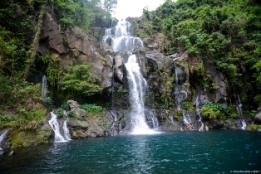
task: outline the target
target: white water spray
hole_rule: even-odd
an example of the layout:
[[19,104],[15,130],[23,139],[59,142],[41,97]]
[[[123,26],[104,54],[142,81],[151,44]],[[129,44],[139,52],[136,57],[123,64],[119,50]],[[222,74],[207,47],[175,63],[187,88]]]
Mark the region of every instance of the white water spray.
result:
[[158,124],[157,118],[153,114],[149,114],[145,115],[144,102],[144,94],[147,89],[147,82],[143,77],[141,73],[139,64],[135,55],[131,55],[134,48],[143,47],[143,43],[140,38],[132,36],[130,32],[131,28],[131,23],[125,20],[120,20],[114,30],[114,35],[112,34],[113,30],[111,29],[107,29],[104,37],[103,38],[103,42],[107,43],[112,46],[115,52],[121,51],[126,52],[130,55],[126,64],[125,65],[127,71],[127,75],[129,87],[129,98],[131,106],[131,118],[132,130],[131,134],[153,134],[157,132],[149,127],[146,121],[147,116],[147,120],[151,120],[154,129]]
[[64,120],[63,126],[64,138],[67,140],[73,140],[71,138],[67,124],[68,118],[66,118],[65,122]]
[[177,102],[177,110],[182,110],[181,103],[183,101],[188,97],[188,95],[186,91],[186,89],[184,85],[185,84],[179,84],[179,75],[183,73],[182,69],[179,67],[175,65],[175,99]]
[[246,129],[247,125],[244,119],[243,121],[242,119],[241,124],[242,124],[241,129],[244,130]]
[[42,78],[41,91],[41,96],[42,98],[46,98],[47,96],[47,89],[48,91],[47,86],[47,78],[44,74]]
[[0,146],[2,142],[5,138],[9,130],[10,129],[6,129],[0,136]]
[[55,134],[54,139],[54,141],[55,143],[60,142],[67,142],[67,140],[62,136],[60,132],[60,128],[59,123],[58,123],[56,114],[55,114],[52,112],[50,112],[51,116],[51,118],[48,122],[51,127],[53,130]]
[[199,106],[200,106],[199,96],[201,95],[197,96],[196,101],[196,111],[199,117],[199,120],[198,120],[201,124],[201,128],[200,126],[199,131],[204,131],[204,122],[203,124],[202,119]]
[[131,26],[130,22],[129,22],[125,20],[120,20],[115,28],[114,32],[114,36],[112,33],[112,29],[110,28],[105,30],[105,35],[103,38],[103,42],[107,43],[112,46],[113,50],[116,52],[121,51],[125,51],[130,54],[135,47],[143,47],[143,43],[141,39],[138,37],[136,37],[132,36],[130,32]]
[[239,94],[237,97],[238,97],[238,104],[237,108],[239,115],[239,117],[242,117],[243,116],[242,105]]
[[131,55],[129,58],[127,63],[125,64],[128,75],[127,75],[129,86],[129,93],[131,108],[131,115],[132,129],[132,134],[151,134],[156,132],[148,127],[145,119],[144,108],[144,95],[145,89],[147,86],[146,80],[143,77],[140,71],[140,68],[138,62],[137,64],[137,59],[135,55]]

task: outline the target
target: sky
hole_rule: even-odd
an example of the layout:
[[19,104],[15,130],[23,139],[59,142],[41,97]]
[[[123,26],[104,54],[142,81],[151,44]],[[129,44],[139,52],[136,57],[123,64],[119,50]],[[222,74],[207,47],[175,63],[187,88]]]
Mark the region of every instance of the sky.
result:
[[112,15],[118,19],[124,19],[130,16],[131,17],[138,17],[142,15],[143,8],[148,7],[149,10],[153,10],[157,8],[159,6],[164,3],[165,0],[118,0],[117,6],[115,10],[113,11],[116,12]]

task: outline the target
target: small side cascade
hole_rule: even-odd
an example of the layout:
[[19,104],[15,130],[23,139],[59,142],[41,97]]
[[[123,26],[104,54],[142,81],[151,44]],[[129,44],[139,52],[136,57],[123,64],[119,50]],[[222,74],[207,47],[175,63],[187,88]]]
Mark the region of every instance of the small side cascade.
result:
[[[182,84],[180,84],[180,81],[179,76],[183,73],[182,69],[174,64],[175,68],[175,92],[174,90],[176,105],[177,103],[177,110],[182,111],[184,125],[185,124],[189,130],[194,130],[194,126],[193,128],[191,117],[189,112],[183,109],[181,105],[182,101],[184,101],[188,96],[187,92],[186,91],[186,87]],[[172,119],[173,121],[173,118]]]
[[115,104],[114,100],[115,101],[114,97],[115,93],[115,81],[114,76],[115,70],[114,63],[115,65],[115,60],[113,59],[112,73],[111,82],[112,89],[111,90],[111,107],[114,108],[114,102]]
[[48,122],[51,127],[53,130],[55,134],[54,138],[54,142],[56,143],[61,142],[67,142],[67,141],[62,135],[60,132],[60,128],[59,123],[58,123],[56,114],[55,114],[52,112],[50,112],[51,116],[51,118]]
[[245,130],[247,126],[247,125],[244,119],[241,121],[242,126],[241,127],[242,130]]
[[182,71],[179,67],[175,65],[175,99],[177,102],[177,109],[180,110],[181,110],[181,104],[182,100],[180,90],[181,92],[181,85],[180,87],[179,82],[178,75],[182,73]]
[[113,117],[113,121],[115,122],[118,121],[118,118],[116,113],[112,112],[111,113]]
[[183,101],[188,97],[188,95],[186,91],[186,87],[182,84],[180,84],[179,80],[180,82],[179,75],[181,75],[183,72],[183,70],[179,67],[174,64],[175,68],[175,89],[174,93],[175,95],[175,99],[177,102],[177,108],[178,110],[182,110],[181,103]]
[[47,83],[47,79],[46,75],[43,75],[42,79],[41,90],[41,96],[42,98],[46,98],[47,96],[47,92],[48,88]]
[[189,112],[185,110],[182,110],[183,117],[183,121],[185,125],[186,125],[189,130],[194,130],[194,126],[191,124],[192,122],[190,118]]
[[152,128],[154,130],[158,130],[159,124],[158,120],[155,115],[151,109],[145,109],[145,113],[147,122],[150,128]]
[[63,110],[63,116],[67,117],[66,118],[63,123],[63,128],[64,138],[69,141],[72,140],[69,129],[68,128],[67,123],[68,119],[68,115],[66,111],[67,110]]
[[73,140],[71,138],[67,124],[68,118],[66,118],[65,122],[64,120],[63,126],[64,138],[67,140]]
[[119,131],[119,126],[117,114],[113,111],[111,111],[112,121],[111,119],[112,123],[110,132],[112,136],[114,136],[118,135]]
[[198,120],[201,124],[200,129],[199,127],[199,131],[204,131],[204,122],[203,124],[202,119],[200,111],[200,106],[199,108],[200,104],[200,103],[199,99],[200,95],[199,94],[196,98],[196,102],[195,100],[196,106],[196,110],[198,117],[199,115],[199,120]]
[[237,96],[238,98],[238,103],[237,110],[240,118],[241,117],[243,116],[242,108],[242,105],[241,100],[239,95]]
[[[238,97],[238,103],[237,110],[240,118],[243,118],[243,114],[242,106],[243,106],[241,102],[240,96],[238,94],[237,99]],[[247,126],[246,121],[243,119],[241,121],[241,127],[239,127],[243,130],[245,130]]]
[[10,129],[6,129],[0,136],[0,146],[2,142],[6,137],[9,130]]
[[64,136],[65,140],[72,140],[70,134],[69,130],[67,125],[68,117],[66,110],[64,110],[63,113],[66,118],[63,124],[63,128]]

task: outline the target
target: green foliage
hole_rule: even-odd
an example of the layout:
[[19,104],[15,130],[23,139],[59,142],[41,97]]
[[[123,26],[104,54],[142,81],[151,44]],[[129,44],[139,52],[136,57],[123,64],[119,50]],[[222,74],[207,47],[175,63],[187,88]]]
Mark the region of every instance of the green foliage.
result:
[[87,63],[85,64],[77,65],[71,68],[71,71],[67,73],[65,73],[60,83],[62,87],[62,90],[68,91],[86,96],[90,96],[101,91],[101,87],[98,83],[96,76],[91,71],[91,65]]
[[60,65],[60,60],[56,58],[52,57],[49,53],[44,56],[39,56],[38,60],[42,62],[47,66],[46,71],[47,79],[49,83],[52,87],[55,87],[60,79],[62,75],[62,69]]
[[261,129],[261,125],[253,124],[249,124],[248,126],[247,124],[246,130],[249,131],[258,131],[256,130]]
[[112,12],[113,10],[114,9],[115,9],[117,4],[117,0],[104,0],[104,7],[108,12]]
[[246,114],[253,118],[256,116],[257,112],[256,110],[250,110],[246,112]]
[[81,107],[82,108],[88,113],[88,112],[99,113],[101,112],[103,108],[102,107],[95,104],[82,104]]
[[42,98],[43,105],[50,110],[53,108],[53,100],[49,97],[45,97],[47,98]]
[[180,120],[182,118],[183,114],[181,110],[175,110],[174,113],[174,117],[176,120]]
[[215,104],[210,102],[208,103],[204,103],[206,104],[202,105],[201,110],[200,108],[201,115],[204,119],[211,120],[219,119],[232,118],[239,118],[235,114],[231,112],[231,109],[222,105],[218,104]]
[[67,112],[68,116],[72,117],[76,117],[76,114],[71,110]]
[[54,111],[54,112],[57,116],[59,118],[63,117],[63,109],[61,108],[59,108]]
[[111,15],[110,12],[114,9],[116,4],[117,4],[117,0],[105,0],[104,3],[104,8],[102,8],[102,6],[100,2],[100,0],[77,0],[73,1],[61,0],[53,0],[53,6],[62,24],[62,29],[65,29],[63,30],[74,28],[72,27],[77,26],[81,28],[86,31],[88,30],[92,33],[98,37],[100,37],[100,33],[96,34],[97,30],[103,26],[105,25],[103,24],[109,23],[111,19]]
[[254,97],[254,102],[258,104],[260,107],[261,105],[261,94],[259,94]]
[[15,116],[13,115],[2,115],[4,116],[0,115],[0,128],[4,128],[10,125],[8,124],[13,121],[15,121]]
[[69,111],[67,112],[69,117],[71,117],[75,118],[79,120],[84,120],[84,117],[76,115],[74,112],[75,111],[70,110],[72,111]]
[[38,125],[44,122],[46,114],[46,112],[37,108],[35,108],[31,111],[30,112],[23,108],[19,108],[21,109],[18,109],[19,115],[10,115],[0,116],[0,128],[9,127],[15,127],[19,129],[20,130],[29,130],[36,129]]
[[261,60],[259,60],[253,67],[256,69],[257,73],[257,81],[260,85],[261,81]]
[[[243,83],[251,83],[251,86],[256,88],[260,91],[260,82],[257,86],[254,80],[261,81],[259,60],[261,56],[261,37],[260,33],[261,27],[261,4],[254,1],[235,0],[231,1],[217,1],[219,0],[204,1],[188,0],[190,1],[181,0],[173,1],[167,0],[165,3],[154,11],[150,12],[145,9],[143,12],[144,19],[139,22],[140,29],[136,33],[144,32],[144,28],[150,28],[151,32],[149,36],[152,38],[159,33],[163,33],[165,40],[162,50],[166,55],[174,53],[170,49],[178,48],[175,52],[182,52],[186,51],[191,54],[197,55],[205,59],[214,61],[215,66],[228,80],[230,87],[241,88]],[[248,95],[255,95],[256,90],[249,90]],[[242,79],[247,79],[250,81],[246,82]],[[216,85],[212,87],[216,90]],[[253,71],[249,71],[253,67]],[[211,83],[207,85],[210,87]]]
[[194,110],[195,108],[193,105],[193,103],[189,101],[182,101],[182,103],[181,104],[183,109],[190,111]]

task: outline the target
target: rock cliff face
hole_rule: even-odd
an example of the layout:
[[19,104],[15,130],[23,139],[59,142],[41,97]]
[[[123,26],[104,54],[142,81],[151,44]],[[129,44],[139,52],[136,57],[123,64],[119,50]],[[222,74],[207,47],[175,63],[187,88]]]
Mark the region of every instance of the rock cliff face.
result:
[[[70,119],[68,123],[73,138],[82,138],[123,134],[130,130],[130,120],[128,112],[130,105],[128,99],[128,89],[126,69],[124,64],[127,60],[128,56],[123,53],[116,53],[106,44],[101,43],[91,36],[85,33],[79,28],[75,28],[62,34],[60,26],[56,21],[55,17],[50,13],[45,14],[38,52],[45,56],[48,52],[53,57],[59,60],[61,68],[66,69],[68,66],[80,64],[87,62],[93,64],[92,73],[96,74],[103,89],[112,89],[112,110],[106,112],[96,117],[89,116],[78,108],[73,108],[77,114],[83,116],[84,120]],[[167,56],[163,55],[159,51],[164,43],[164,39],[160,37],[154,40],[150,39],[144,39],[146,48],[138,48],[133,50],[133,54],[137,56],[143,76],[147,79],[150,93],[146,101],[146,105],[151,108],[156,107],[152,112],[158,117],[160,129],[165,131],[174,130],[190,130],[184,118],[184,113],[177,110],[182,101],[191,101],[195,107],[195,101],[198,96],[200,105],[210,101],[218,103],[225,104],[227,96],[226,90],[226,86],[223,75],[215,69],[213,62],[204,60],[200,57],[186,53]],[[214,84],[215,88],[210,91],[205,90],[204,87],[197,84],[192,84],[195,79],[196,70],[201,64],[204,71],[203,74],[208,74],[209,83]],[[188,122],[193,125],[196,131],[202,126],[199,120],[199,115],[194,111],[187,111],[187,115],[189,115]],[[236,123],[224,122],[210,123],[208,123],[210,128],[224,128],[235,127]],[[71,102],[68,102],[71,108],[75,105]],[[177,85],[180,88],[177,93]]]
[[61,27],[56,21],[55,17],[48,11],[44,17],[43,27],[40,38],[40,42],[38,52],[43,55],[50,54],[54,58],[58,59],[62,68],[65,69],[69,66],[74,65],[81,64],[87,62],[92,63],[92,70],[97,76],[100,83],[103,88],[107,88],[111,86],[111,82],[113,61],[112,57],[114,53],[109,47],[103,44],[98,42],[95,38],[83,32],[80,28],[76,27],[69,31],[67,31],[62,35]]

